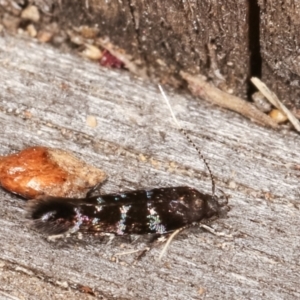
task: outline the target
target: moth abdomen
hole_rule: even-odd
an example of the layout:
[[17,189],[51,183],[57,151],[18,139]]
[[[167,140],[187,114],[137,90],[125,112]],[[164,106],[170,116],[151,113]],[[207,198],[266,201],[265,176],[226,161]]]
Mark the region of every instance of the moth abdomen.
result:
[[72,203],[71,199],[66,198],[48,197],[39,197],[38,199],[30,200],[27,209],[28,212],[27,217],[33,220],[33,225],[41,231],[50,234],[60,234],[68,231],[75,226],[77,219],[77,215],[76,208],[79,203]]

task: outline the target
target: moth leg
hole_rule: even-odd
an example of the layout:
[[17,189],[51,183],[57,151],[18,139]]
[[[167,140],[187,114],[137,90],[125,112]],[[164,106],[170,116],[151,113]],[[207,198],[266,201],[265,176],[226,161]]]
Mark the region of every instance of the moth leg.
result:
[[112,241],[115,239],[116,235],[112,233],[104,233],[104,235],[108,237],[108,243],[107,241],[106,245],[111,245]]
[[228,235],[222,232],[216,232],[215,229],[214,229],[211,227],[207,225],[200,223],[199,222],[199,227],[204,229],[209,232],[217,236],[221,236],[229,238],[233,238],[233,236],[232,235]]
[[[135,258],[135,263],[143,258],[149,252],[154,248],[158,247],[160,244],[166,240],[165,235],[157,234],[152,234],[149,238],[147,242],[147,244],[148,246],[141,250],[138,250],[142,252]],[[137,241],[140,237],[139,237],[133,242]]]
[[89,190],[86,195],[86,198],[88,198],[92,196],[94,192],[98,191],[97,192],[101,195],[101,192],[100,192],[102,185],[104,185],[105,184],[107,180],[105,180],[103,181],[98,183]]
[[49,235],[47,238],[47,241],[51,242],[55,242],[60,239],[68,238],[70,235],[70,233],[66,232],[65,233],[53,235]]
[[148,252],[153,248],[150,247],[146,247],[145,249],[141,250],[140,249],[141,253],[136,257],[134,264],[138,261],[142,259],[146,254]]
[[192,224],[188,224],[190,225],[187,225],[176,230],[171,234],[169,236],[167,240],[166,241],[165,245],[160,254],[158,258],[158,259],[160,262],[163,256],[167,250],[171,242],[175,237],[177,235],[184,230],[194,225]]
[[154,243],[161,238],[162,235],[161,234],[151,233],[153,234],[141,235],[136,235],[132,234],[130,235],[131,243],[131,244],[135,244],[136,242],[141,243],[145,243],[149,245],[153,244]]
[[183,227],[178,229],[172,232],[168,232],[163,234],[154,234],[151,238],[150,244],[149,247],[146,248],[137,256],[136,261],[141,259],[142,257],[146,255],[146,253],[150,251],[154,248],[159,247],[162,243],[166,243],[165,244],[158,258],[159,262],[166,251],[174,237],[182,231],[191,226],[185,226]]
[[50,235],[47,237],[47,241],[52,242],[54,242],[60,239],[68,238],[76,233],[77,233],[77,237],[80,241],[82,238],[82,233],[78,231],[78,228],[76,227],[74,227],[63,233]]
[[[158,241],[160,245],[160,241],[159,241],[162,235],[158,234],[151,234],[151,237],[149,234],[147,242],[146,240],[145,242],[147,246],[142,249],[133,249],[122,252],[116,253],[113,255],[116,259],[117,258],[121,256],[128,255],[136,253],[140,253],[135,257],[133,265],[134,264],[140,260],[150,251],[154,248],[158,246]],[[136,235],[136,238],[134,234],[135,239],[130,243],[132,244],[134,244],[139,240],[139,245],[141,241],[140,240],[143,237]]]
[[134,244],[139,240],[141,236],[139,235],[131,234],[129,235],[130,243],[133,244]]
[[163,255],[169,245],[169,239],[170,241],[174,238],[172,236],[175,236],[177,233],[174,235],[175,231],[172,233],[158,234],[154,234],[149,242],[149,247],[147,247],[137,256],[136,261],[139,260],[146,255],[146,253],[157,247],[159,247],[162,243],[166,243],[165,247],[163,249],[160,254],[159,259],[160,260],[162,255]]

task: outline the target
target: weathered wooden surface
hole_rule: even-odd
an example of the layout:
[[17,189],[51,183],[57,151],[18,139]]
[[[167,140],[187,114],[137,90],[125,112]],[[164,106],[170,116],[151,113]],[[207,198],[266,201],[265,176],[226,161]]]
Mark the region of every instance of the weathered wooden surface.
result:
[[[49,242],[41,235],[29,228],[24,209],[25,201],[0,189],[0,269],[0,294],[5,300],[4,293],[23,299],[92,299],[89,295],[79,293],[76,287],[80,285],[92,287],[97,297],[135,299],[294,299],[300,298],[299,286],[300,274],[299,206],[300,144],[298,135],[292,132],[277,132],[257,126],[234,113],[222,110],[184,95],[173,95],[168,91],[175,112],[184,127],[202,150],[215,174],[217,186],[230,195],[231,210],[227,219],[216,220],[211,226],[233,237],[219,237],[195,228],[185,231],[174,240],[162,262],[155,261],[161,248],[154,249],[139,261],[134,262],[137,254],[120,256],[118,261],[111,259],[116,253],[144,247],[143,239],[131,244],[119,238],[108,244],[88,238]],[[1,93],[0,116],[2,129],[0,133],[0,153],[4,154],[33,145],[42,145],[71,150],[89,162],[104,169],[110,177],[103,189],[105,192],[162,186],[191,185],[205,192],[210,192],[210,182],[205,168],[195,152],[177,130],[156,87],[131,78],[128,74],[105,69],[81,59],[35,43],[6,36],[0,39]],[[99,124],[95,129],[86,125],[87,115],[95,115]]]

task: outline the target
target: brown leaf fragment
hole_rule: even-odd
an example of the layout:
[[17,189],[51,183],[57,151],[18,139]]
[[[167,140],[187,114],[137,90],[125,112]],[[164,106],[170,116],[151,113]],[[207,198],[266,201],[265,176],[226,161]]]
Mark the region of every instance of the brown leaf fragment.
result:
[[244,100],[236,96],[227,93],[222,91],[214,86],[203,78],[203,76],[197,76],[181,71],[180,74],[184,80],[185,79],[188,82],[189,88],[194,95],[212,103],[239,113],[248,118],[262,125],[267,126],[274,128],[278,127],[277,123],[267,115],[260,111],[252,105]]
[[[96,44],[108,51],[108,52],[113,56],[109,57],[109,62],[108,66],[111,67],[111,61],[112,57],[114,57],[115,58],[123,64],[125,68],[129,70],[132,73],[144,79],[147,79],[148,77],[147,73],[145,68],[138,64],[137,63],[129,54],[127,54],[125,50],[116,46],[109,41],[109,39],[99,39],[101,38],[97,39]],[[105,59],[105,54],[104,57]]]
[[89,295],[95,296],[95,294],[92,288],[88,286],[79,285],[78,288],[79,291],[86,294],[91,294]]
[[70,152],[58,149],[37,146],[25,149],[17,153],[6,156],[0,157],[0,185],[5,189],[11,192],[19,195],[25,198],[35,198],[42,195],[46,195],[60,197],[84,197],[87,191],[92,187],[106,179],[106,175],[103,171],[92,166],[77,158]]

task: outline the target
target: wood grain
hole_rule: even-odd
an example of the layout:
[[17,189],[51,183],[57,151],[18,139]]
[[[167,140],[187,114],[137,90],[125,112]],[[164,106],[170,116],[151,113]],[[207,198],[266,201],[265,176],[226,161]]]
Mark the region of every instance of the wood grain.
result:
[[[4,191],[0,190],[0,245],[1,297],[6,294],[21,299],[61,299],[65,297],[72,299],[89,299],[93,296],[78,293],[78,285],[92,287],[97,298],[141,299],[297,299],[300,295],[299,290],[300,270],[299,209],[300,143],[297,133],[286,131],[276,131],[258,126],[232,112],[226,111],[184,95],[174,95],[167,90],[177,117],[206,157],[216,178],[216,185],[230,196],[231,210],[227,219],[220,219],[212,224],[213,228],[233,237],[218,237],[197,228],[187,230],[174,240],[162,262],[156,262],[161,247],[155,248],[140,260],[135,262],[136,255],[123,255],[115,259],[111,258],[117,253],[146,246],[143,238],[133,243],[120,238],[109,244],[87,237],[50,242],[29,227],[24,212],[25,201]],[[133,78],[127,73],[104,69],[81,58],[30,41],[5,36],[0,39],[1,94],[0,117],[2,129],[0,133],[0,155],[7,154],[28,146],[38,145],[56,147],[71,151],[88,162],[103,169],[109,176],[108,183],[103,187],[103,192],[162,186],[191,185],[204,192],[210,192],[210,179],[202,162],[174,125],[157,87]],[[98,127],[92,128],[85,123],[88,115],[96,116]],[[33,285],[41,288],[34,292]]]

